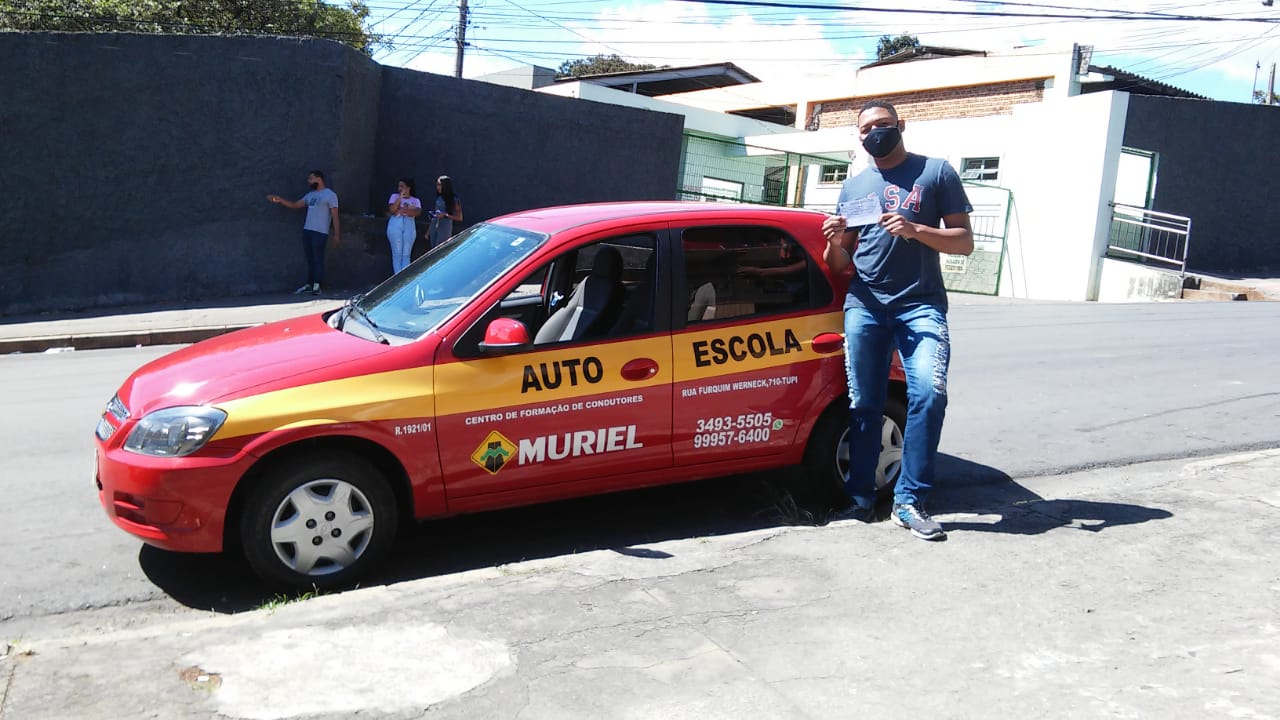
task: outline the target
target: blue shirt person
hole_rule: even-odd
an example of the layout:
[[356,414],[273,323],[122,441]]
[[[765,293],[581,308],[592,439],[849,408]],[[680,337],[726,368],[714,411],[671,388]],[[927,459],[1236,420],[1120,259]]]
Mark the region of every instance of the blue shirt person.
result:
[[969,214],[972,210],[956,171],[943,160],[908,153],[902,140],[905,123],[891,104],[873,99],[863,107],[857,119],[859,138],[873,163],[843,185],[838,207],[880,205],[865,224],[851,226],[841,214],[827,218],[822,228],[828,242],[822,258],[834,272],[854,268],[844,306],[846,358],[850,402],[849,469],[845,487],[852,504],[841,515],[865,521],[871,519],[877,490],[875,477],[881,448],[881,429],[893,350],[900,352],[907,381],[908,407],[900,475],[894,490],[893,521],[922,539],[943,539],[944,530],[922,507],[935,479],[936,456],[947,402],[947,377],[950,355],[947,297],[941,274],[940,253],[967,255],[974,249]]

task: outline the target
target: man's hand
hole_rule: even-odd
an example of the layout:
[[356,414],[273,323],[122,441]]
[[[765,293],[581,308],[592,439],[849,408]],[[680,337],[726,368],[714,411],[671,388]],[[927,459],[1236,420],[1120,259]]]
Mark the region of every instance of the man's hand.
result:
[[844,217],[838,215],[834,215],[825,219],[822,226],[822,231],[824,235],[829,242],[838,240],[848,227]]
[[879,220],[879,225],[885,229],[890,235],[911,239],[915,239],[918,235],[920,231],[918,225],[908,221],[901,215],[894,213],[884,213]]

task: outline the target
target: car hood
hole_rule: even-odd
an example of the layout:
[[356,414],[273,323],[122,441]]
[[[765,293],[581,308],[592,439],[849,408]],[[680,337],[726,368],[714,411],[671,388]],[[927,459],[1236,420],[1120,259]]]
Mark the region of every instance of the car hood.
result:
[[139,417],[157,409],[174,406],[212,404],[310,380],[317,381],[342,376],[353,369],[343,367],[355,362],[380,356],[391,348],[338,331],[325,323],[323,315],[317,314],[233,332],[197,343],[150,362],[133,373],[121,387],[119,395],[132,416]]

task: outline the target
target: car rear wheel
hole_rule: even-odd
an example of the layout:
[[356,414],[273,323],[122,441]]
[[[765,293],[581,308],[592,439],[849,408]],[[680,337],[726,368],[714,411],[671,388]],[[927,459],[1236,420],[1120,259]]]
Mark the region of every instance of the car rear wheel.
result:
[[[810,438],[805,457],[805,473],[799,488],[802,502],[828,507],[841,507],[848,503],[843,483],[849,466],[848,428],[849,412],[845,403],[837,403],[829,408],[818,421]],[[898,397],[892,395],[886,400],[881,429],[881,451],[876,472],[876,496],[884,496],[890,494],[901,472],[902,451],[906,416],[905,403]]]
[[252,569],[272,586],[321,589],[348,586],[386,555],[396,535],[397,516],[393,493],[381,473],[372,464],[352,455],[322,455],[274,469],[251,493],[242,516],[240,533],[245,555]]

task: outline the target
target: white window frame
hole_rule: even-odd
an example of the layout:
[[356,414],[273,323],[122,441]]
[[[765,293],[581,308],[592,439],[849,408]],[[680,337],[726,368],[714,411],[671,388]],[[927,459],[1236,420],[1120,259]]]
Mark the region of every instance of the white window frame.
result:
[[[976,182],[994,182],[998,179],[1000,158],[996,156],[988,156],[984,157],[969,157],[961,159],[960,172],[961,179]],[[979,167],[968,167],[974,163]]]
[[[831,163],[833,164],[824,164],[819,166],[818,183],[824,185],[831,185],[842,184],[849,176],[849,164]],[[834,179],[828,179],[828,170],[831,170]]]

